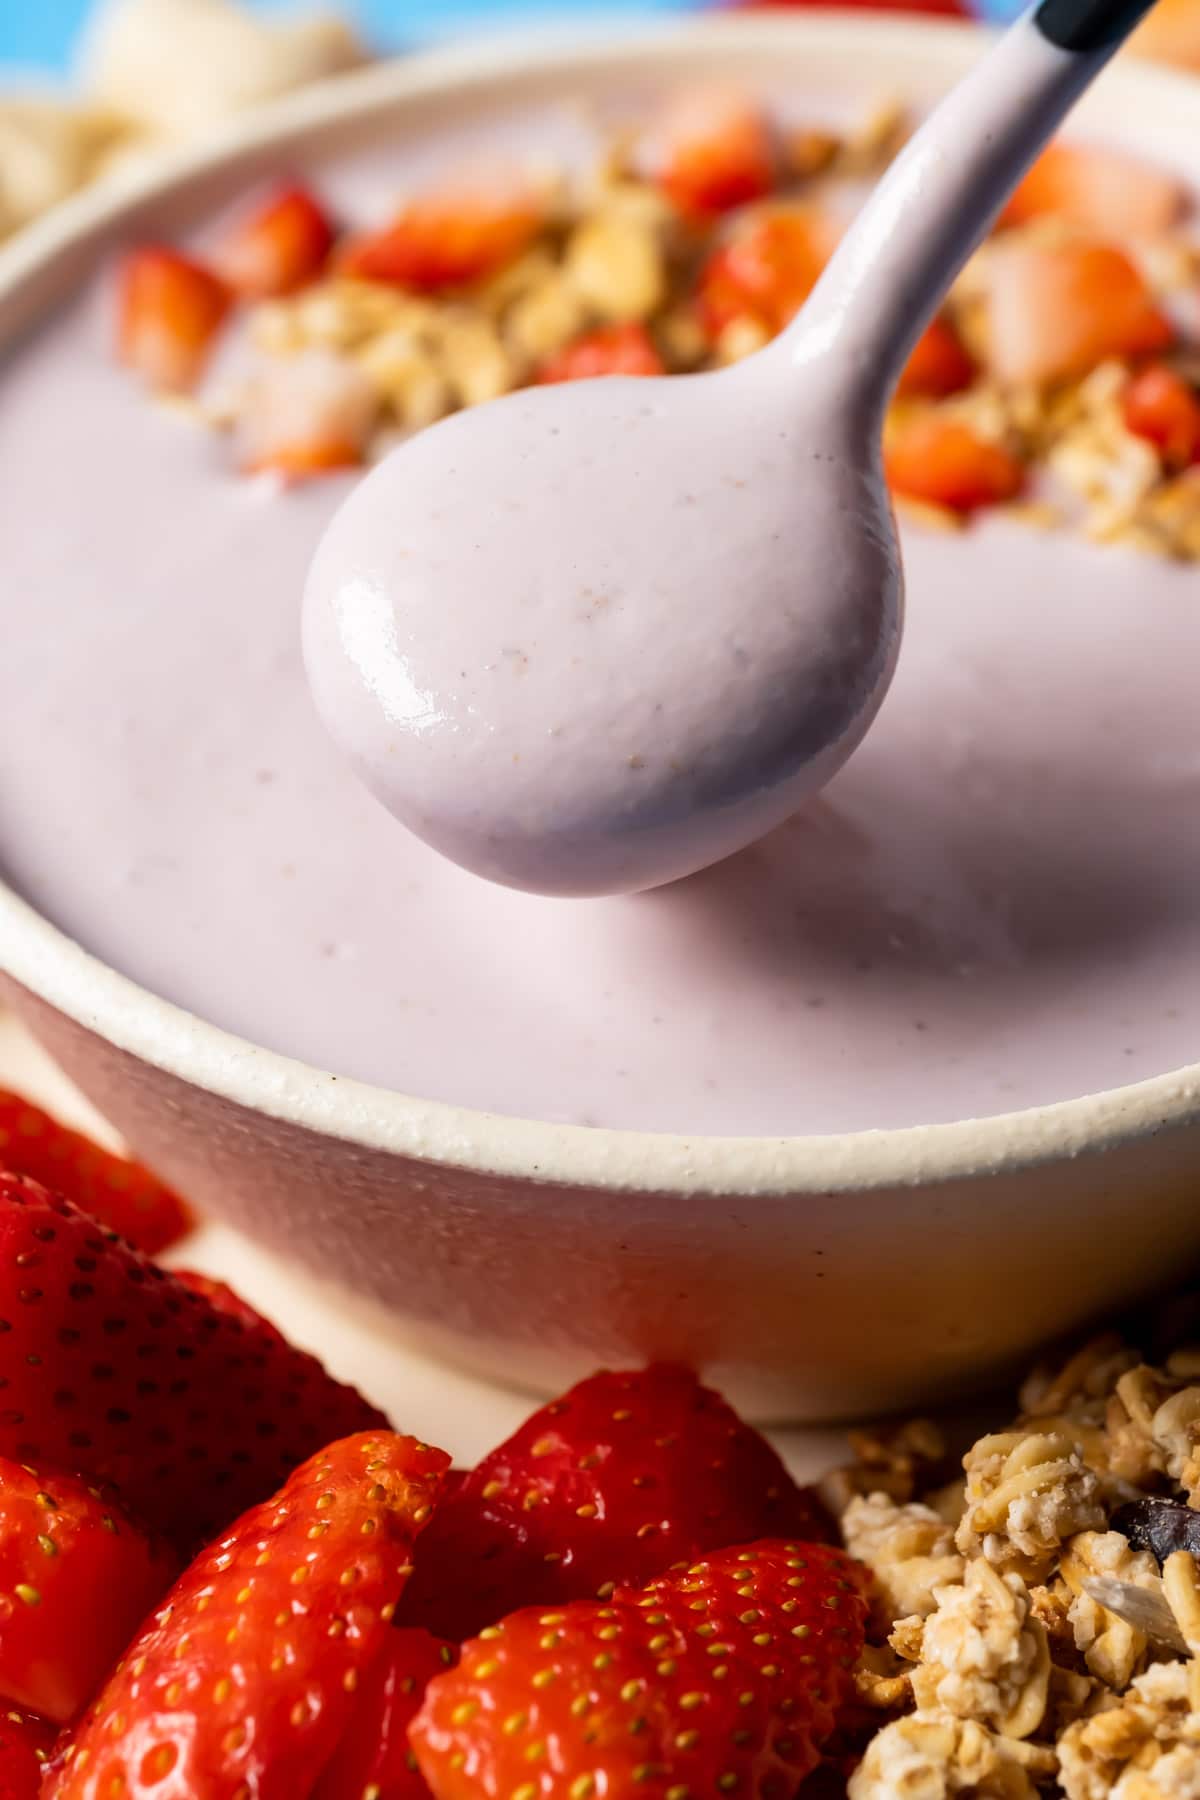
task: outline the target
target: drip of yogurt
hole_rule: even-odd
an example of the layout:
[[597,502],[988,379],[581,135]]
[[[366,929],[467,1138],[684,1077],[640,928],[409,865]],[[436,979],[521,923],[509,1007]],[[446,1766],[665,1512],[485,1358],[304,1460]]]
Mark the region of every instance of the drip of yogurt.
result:
[[779,825],[841,766],[869,728],[895,670],[901,627],[903,577],[879,451],[882,414],[899,371],[946,289],[1056,125],[1146,8],[1143,0],[1047,0],[1010,30],[922,126],[864,208],[801,314],[773,345],[729,371],[673,379],[618,378],[528,390],[442,422],[391,453],[351,494],[320,543],[305,590],[303,653],[321,720],[372,790],[402,823],[455,862],[498,883],[554,895],[601,895],[659,886],[723,859]]

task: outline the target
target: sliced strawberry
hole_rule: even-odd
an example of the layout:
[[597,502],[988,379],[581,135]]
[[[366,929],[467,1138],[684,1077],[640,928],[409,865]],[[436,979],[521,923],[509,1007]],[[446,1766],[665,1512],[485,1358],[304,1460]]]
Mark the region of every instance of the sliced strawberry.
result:
[[154,1546],[112,1501],[75,1478],[28,1468],[0,1458],[0,1615],[0,1696],[59,1724],[71,1720],[93,1696],[136,1629],[173,1580],[179,1564],[161,1548]]
[[1200,10],[1193,0],[1158,0],[1136,31],[1130,45],[1136,53],[1194,69],[1200,69]]
[[1164,171],[1116,150],[1058,142],[1048,146],[1016,189],[1002,215],[1001,224],[1016,225],[1047,216],[1059,217],[1084,229],[1117,236],[1154,236],[1169,229],[1184,209],[1187,194],[1182,184]]
[[279,1342],[284,1342],[283,1334],[270,1322],[223,1281],[192,1271],[175,1268],[171,1271],[175,1280],[210,1303],[218,1312],[232,1317],[248,1328],[266,1333]]
[[0,1800],[38,1800],[44,1771],[55,1743],[56,1729],[41,1720],[13,1708],[0,1709]]
[[197,383],[231,305],[230,291],[219,276],[199,262],[163,245],[148,245],[127,254],[119,275],[118,349],[121,360],[137,372],[151,387],[169,391],[186,391]]
[[547,359],[538,370],[537,380],[541,383],[553,383],[613,375],[640,376],[657,376],[665,374],[665,366],[645,326],[638,322],[598,328],[584,334]]
[[131,1643],[126,1657],[67,1747],[46,1786],[47,1800],[110,1800],[110,1796],[204,1796],[206,1800],[306,1800],[354,1715],[357,1685],[387,1647],[392,1611],[405,1582],[415,1539],[431,1511],[447,1456],[410,1438],[369,1432],[330,1445],[294,1472],[277,1496],[246,1513],[184,1573],[162,1607]]
[[313,280],[322,271],[334,243],[334,225],[322,205],[307,188],[296,186],[284,188],[238,225],[219,251],[218,260],[223,276],[237,293],[251,299],[285,295]]
[[111,1153],[60,1122],[20,1095],[0,1089],[0,1168],[32,1177],[72,1201],[107,1229],[111,1229],[148,1254],[156,1254],[183,1236],[192,1223],[186,1204],[145,1167]]
[[1173,330],[1135,266],[1121,250],[1108,244],[1088,242],[1041,244],[1001,242],[989,258],[987,278],[988,360],[993,373],[1006,382],[1048,383],[1081,376],[1107,358],[1148,355],[1163,350],[1173,339]]
[[420,1708],[429,1681],[455,1664],[459,1648],[418,1629],[400,1629],[390,1632],[387,1644],[358,1687],[355,1704],[340,1744],[313,1792],[313,1800],[363,1800],[368,1794],[376,1800],[428,1800],[428,1789],[408,1741],[408,1727]]
[[221,1311],[38,1184],[0,1173],[0,1341],[5,1383],[0,1421],[0,1454],[23,1463],[63,1468],[113,1486],[148,1527],[189,1549],[275,1487],[283,1475],[318,1446],[349,1431],[382,1426],[382,1416],[351,1389],[332,1381],[315,1359]]
[[1001,446],[983,439],[964,422],[933,411],[890,422],[884,441],[885,474],[894,493],[962,513],[1014,498],[1024,485],[1025,472],[1020,462]]
[[295,355],[264,360],[248,385],[238,426],[238,451],[244,473],[271,472],[292,484],[361,464],[380,407],[379,394],[365,373],[347,358],[327,349],[311,348]]
[[1125,423],[1129,431],[1155,445],[1167,467],[1178,469],[1200,461],[1200,397],[1193,386],[1181,375],[1164,364],[1152,363],[1133,376],[1125,390],[1122,403]]
[[585,1800],[589,1796],[746,1794],[764,1800],[791,1800],[836,1724],[839,1709],[853,1692],[853,1666],[862,1649],[866,1609],[861,1570],[839,1551],[819,1546],[768,1542],[721,1552],[636,1590],[618,1589],[609,1604],[577,1601],[553,1612],[527,1608],[465,1646],[459,1667],[434,1679],[410,1733],[417,1760],[437,1800],[475,1800],[528,1793],[540,1800]]
[[684,213],[711,217],[771,193],[776,183],[776,148],[769,122],[760,107],[742,94],[701,90],[680,96],[664,114],[658,135],[660,146],[656,173],[659,184]]
[[340,271],[349,276],[429,292],[467,286],[488,277],[516,259],[532,242],[544,223],[544,203],[529,182],[518,175],[484,176],[469,186],[451,186],[415,199],[385,228],[352,241],[339,258]]
[[637,1582],[708,1549],[772,1534],[827,1536],[827,1522],[809,1494],[797,1487],[772,1448],[719,1397],[683,1370],[659,1366],[632,1373],[601,1372],[532,1415],[511,1438],[483,1460],[441,1508],[421,1547],[414,1576],[400,1613],[402,1622],[423,1625],[447,1638],[461,1638],[519,1606],[594,1596],[615,1581]]
[[713,340],[729,325],[749,317],[773,335],[783,329],[808,297],[821,274],[834,243],[830,223],[809,206],[778,205],[755,212],[738,221],[728,241],[712,253],[701,272],[696,296],[702,325]]
[[975,363],[949,320],[941,316],[933,320],[916,344],[897,387],[898,396],[948,397],[970,386],[976,374]]

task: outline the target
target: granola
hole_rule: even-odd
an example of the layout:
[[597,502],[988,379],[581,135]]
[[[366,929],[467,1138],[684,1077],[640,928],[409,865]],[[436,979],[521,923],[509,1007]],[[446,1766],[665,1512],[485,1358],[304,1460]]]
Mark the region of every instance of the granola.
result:
[[[245,421],[233,441],[272,442],[275,453],[240,465],[295,480],[378,458],[406,434],[525,385],[603,375],[689,374],[719,368],[754,353],[787,325],[817,283],[859,203],[907,136],[905,110],[888,101],[838,133],[776,118],[747,95],[677,95],[633,128],[595,127],[595,166],[581,171],[531,163],[467,171],[396,199],[392,212],[334,229],[317,193],[291,191],[244,220],[234,255],[219,241],[204,251],[193,272],[228,280],[252,360],[278,366],[268,379],[252,367],[196,415]],[[1200,344],[1196,343],[1200,253],[1185,190],[1173,176],[1115,153],[1057,144],[1043,155],[914,348],[885,421],[883,465],[897,502],[927,528],[958,529],[976,512],[1003,507],[1036,530],[1061,527],[1183,561],[1200,558]],[[285,204],[323,222],[319,254],[260,279],[281,251],[278,211]],[[301,359],[315,349],[344,360],[346,397],[328,381],[289,442],[276,430],[275,403],[295,421],[312,392]],[[1030,1487],[1024,1523],[1013,1513],[1014,1542],[1058,1529],[1043,1514],[1055,1499]],[[338,435],[363,377],[376,398],[351,440]],[[159,341],[172,325],[167,312],[126,329],[125,343]],[[125,360],[155,388],[159,371],[126,352]],[[226,0],[169,0],[174,5],[221,11]],[[293,371],[300,397],[282,400]],[[244,286],[247,251],[258,280]]]
[[[888,1467],[881,1441],[858,1437],[859,1460],[824,1483],[825,1494],[840,1503],[843,1540],[876,1574],[879,1646],[865,1656],[858,1689],[865,1708],[860,1761],[849,1783],[850,1800],[938,1800],[958,1794],[1004,1800],[1063,1794],[1070,1800],[1200,1800],[1200,1383],[1200,1357],[1186,1333],[1164,1345],[1156,1320],[1150,1362],[1136,1339],[1109,1332],[1032,1372],[1020,1391],[1020,1411],[1010,1427],[979,1438],[962,1456],[965,1487],[947,1487],[939,1463],[912,1460],[901,1500],[880,1489],[867,1497],[855,1490],[869,1474]],[[895,1677],[907,1669],[907,1691]]]

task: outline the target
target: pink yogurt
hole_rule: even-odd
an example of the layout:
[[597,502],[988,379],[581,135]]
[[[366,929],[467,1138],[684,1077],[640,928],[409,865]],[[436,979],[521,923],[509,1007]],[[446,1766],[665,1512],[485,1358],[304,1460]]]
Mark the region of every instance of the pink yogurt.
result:
[[[407,1093],[542,1119],[698,1133],[787,1134],[912,1125],[1002,1112],[1111,1087],[1194,1060],[1200,1040],[1200,741],[1195,684],[1200,638],[1195,572],[990,520],[964,536],[904,533],[909,613],[894,686],[866,742],[821,796],[757,846],[700,875],[639,897],[561,901],[499,888],[464,873],[400,828],[360,784],[318,724],[300,663],[299,601],[311,555],[351,482],[337,479],[281,498],[238,480],[221,445],[170,422],[110,363],[108,291],[98,283],[0,370],[0,535],[5,555],[5,654],[0,660],[0,871],[29,901],[104,960],[161,995],[268,1048]],[[378,156],[336,170],[342,198],[379,193]]]

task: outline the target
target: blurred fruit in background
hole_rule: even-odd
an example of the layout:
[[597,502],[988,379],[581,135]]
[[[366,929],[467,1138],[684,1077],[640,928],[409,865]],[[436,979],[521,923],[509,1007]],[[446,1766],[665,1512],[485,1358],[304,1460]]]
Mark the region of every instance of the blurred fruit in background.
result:
[[[1200,70],[1200,0],[1160,0],[1131,41],[1130,52]],[[788,9],[811,5],[834,4],[883,11],[911,11],[948,16],[972,16],[993,24],[1007,24],[1025,9],[1026,0],[973,0],[968,4],[953,0],[728,0],[731,4],[754,8]]]
[[1200,70],[1200,0],[1161,0],[1132,39],[1130,49],[1140,54]]

